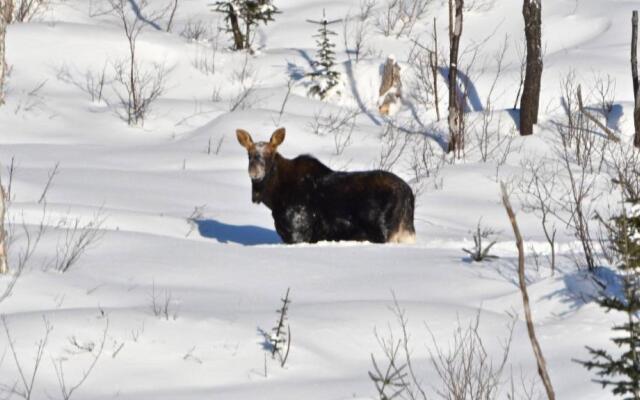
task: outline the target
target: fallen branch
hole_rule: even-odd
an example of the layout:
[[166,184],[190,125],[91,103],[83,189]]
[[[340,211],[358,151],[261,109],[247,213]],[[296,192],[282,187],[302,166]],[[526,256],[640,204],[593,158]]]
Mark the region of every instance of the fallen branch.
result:
[[594,116],[585,109],[583,103],[581,89],[581,85],[578,85],[577,92],[578,105],[580,112],[584,115],[601,129],[606,133],[608,139],[618,143],[620,140],[614,133]]

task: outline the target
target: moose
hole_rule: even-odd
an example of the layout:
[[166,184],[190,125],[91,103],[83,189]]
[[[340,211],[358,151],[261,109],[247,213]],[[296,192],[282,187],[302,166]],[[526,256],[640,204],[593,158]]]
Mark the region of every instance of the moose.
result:
[[356,172],[342,172],[334,171],[310,155],[301,155],[293,159],[287,159],[278,153],[278,148],[285,140],[285,128],[279,128],[272,135],[269,142],[254,142],[250,134],[242,129],[236,129],[237,141],[247,150],[249,161],[248,169],[252,188],[252,201],[257,204],[263,203],[271,210],[277,233],[286,244],[306,242],[313,243],[320,241],[367,241],[377,243],[411,243],[415,242],[414,217],[414,196],[412,190],[402,179],[391,173],[379,170]]

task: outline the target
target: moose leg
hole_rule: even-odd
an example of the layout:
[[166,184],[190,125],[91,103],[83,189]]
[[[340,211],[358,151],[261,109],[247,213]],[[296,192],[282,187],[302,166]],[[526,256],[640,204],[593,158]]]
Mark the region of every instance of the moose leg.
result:
[[311,216],[306,207],[301,205],[286,207],[285,209],[272,212],[277,232],[284,242],[288,244],[307,242],[312,242],[313,234],[313,228]]
[[414,197],[411,189],[407,187],[400,190],[390,203],[388,208],[385,213],[385,221],[384,225],[386,242],[393,243],[415,243],[414,214]]
[[288,224],[291,228],[291,237],[293,243],[311,242],[313,237],[313,224],[310,212],[309,212],[308,208],[302,205],[290,206],[285,213],[285,218],[288,222]]

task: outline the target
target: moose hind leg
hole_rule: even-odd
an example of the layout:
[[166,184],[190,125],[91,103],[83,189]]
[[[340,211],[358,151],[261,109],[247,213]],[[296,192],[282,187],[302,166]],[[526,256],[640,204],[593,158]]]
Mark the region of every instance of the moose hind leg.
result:
[[408,230],[404,225],[404,223],[401,223],[396,230],[391,233],[389,237],[388,242],[392,243],[396,243],[413,244],[416,240],[416,236],[414,230]]
[[389,210],[387,222],[389,227],[388,231],[387,242],[394,243],[401,243],[410,244],[415,243],[416,238],[413,220],[414,218],[414,197],[411,189],[407,188],[409,190],[404,190],[393,203]]

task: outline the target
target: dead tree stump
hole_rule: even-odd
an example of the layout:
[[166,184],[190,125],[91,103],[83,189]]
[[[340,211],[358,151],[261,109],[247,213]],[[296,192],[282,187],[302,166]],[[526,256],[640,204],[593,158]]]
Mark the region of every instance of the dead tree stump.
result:
[[390,56],[385,63],[383,70],[382,81],[379,92],[379,112],[383,115],[389,115],[393,105],[399,104],[402,92],[402,86],[400,73],[401,69],[393,56]]

